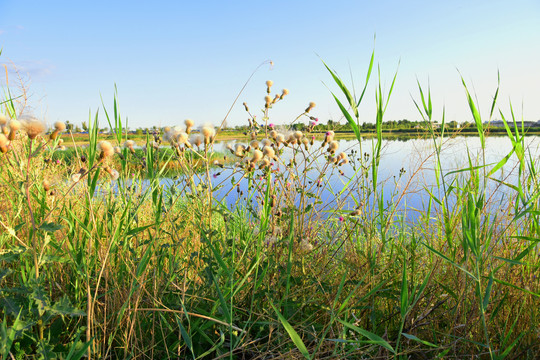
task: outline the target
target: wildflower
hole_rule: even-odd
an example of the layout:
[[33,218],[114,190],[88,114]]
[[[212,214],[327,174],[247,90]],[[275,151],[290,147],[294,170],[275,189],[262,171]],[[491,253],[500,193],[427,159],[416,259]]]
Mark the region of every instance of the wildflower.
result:
[[273,123],[269,123],[271,124],[268,124],[268,127],[273,129],[275,125]]
[[338,220],[341,222],[345,221],[344,220],[344,217],[342,216],[340,216]]
[[2,133],[0,133],[0,150],[2,153],[6,153],[8,150],[9,141],[7,137]]
[[300,140],[303,136],[303,133],[300,131],[296,131],[292,134],[296,140]]
[[324,146],[332,141],[333,141],[335,134],[333,131],[327,131],[325,135],[325,139],[321,146],[321,147],[325,147]]
[[114,149],[110,142],[106,141],[103,141],[99,143],[99,147],[101,151],[100,158],[101,160],[107,157],[114,155]]
[[115,146],[117,147],[114,147],[114,152],[118,154],[121,154],[121,148],[119,146]]
[[304,145],[306,151],[310,150],[309,149],[309,146],[310,142],[308,138],[304,137],[303,139],[302,137],[302,142]]
[[2,126],[2,127],[7,124],[8,120],[8,118],[2,113],[0,113],[0,126]]
[[132,154],[135,153],[135,148],[134,150],[135,143],[136,142],[132,140],[128,140],[124,143],[124,147],[129,149]]
[[278,133],[275,139],[278,145],[284,143],[285,143],[285,138],[284,134],[279,133],[279,135]]
[[329,144],[327,151],[331,153],[332,154],[336,153],[335,152],[339,147],[339,143],[336,141],[331,141]]
[[310,102],[308,106],[305,110],[306,113],[308,113],[316,106],[315,102]]
[[248,106],[246,102],[244,102],[243,105],[245,108],[246,112],[249,112],[249,110]]
[[262,169],[266,167],[270,166],[270,162],[267,158],[263,158],[263,160],[262,158],[259,164],[259,169]]
[[282,98],[289,94],[289,90],[288,89],[284,89],[283,88],[282,93],[280,97],[280,99],[284,99]]
[[216,179],[217,178],[219,173],[215,173],[214,175],[213,173],[213,178]]
[[189,142],[193,145],[199,148],[203,141],[203,138],[199,135],[195,134],[190,138]]
[[270,140],[265,138],[260,141],[259,148],[261,148],[261,149],[265,147],[266,146],[270,146],[272,144]]
[[9,123],[10,132],[8,136],[8,139],[11,141],[15,139],[16,132],[22,127],[22,124],[18,120],[12,119]]
[[244,153],[246,150],[245,146],[241,144],[236,144],[235,147],[234,155],[238,157],[242,158],[246,155]]
[[263,149],[263,155],[264,155],[271,159],[277,160],[274,149],[270,146],[265,146]]
[[271,107],[270,106],[273,100],[271,96],[267,95],[266,97],[265,95],[265,108]]
[[205,124],[201,129],[201,133],[204,138],[204,144],[207,145],[211,143],[216,133],[213,124]]
[[257,149],[253,151],[253,156],[251,160],[251,162],[255,163],[259,161],[263,156],[263,152]]
[[186,119],[184,122],[186,126],[186,133],[189,134],[190,134],[191,130],[192,126],[193,128],[194,122],[194,121],[190,119]]
[[71,180],[76,183],[79,182],[82,174],[80,173],[75,173],[71,175]]
[[50,138],[51,140],[55,140],[60,132],[64,131],[66,128],[66,126],[64,122],[59,121],[54,123],[54,131],[50,134]]
[[267,89],[267,93],[270,94],[272,85],[273,85],[273,81],[272,80],[268,80],[266,81]]

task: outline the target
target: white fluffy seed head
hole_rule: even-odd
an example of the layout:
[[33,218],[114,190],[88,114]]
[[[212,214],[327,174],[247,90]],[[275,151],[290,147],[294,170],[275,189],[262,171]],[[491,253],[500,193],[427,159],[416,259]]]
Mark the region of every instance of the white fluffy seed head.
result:
[[278,134],[277,135],[275,139],[278,144],[284,143],[285,141],[285,135],[280,133]]
[[329,144],[328,148],[328,152],[333,153],[339,148],[339,143],[336,141],[331,141]]
[[206,124],[201,127],[201,133],[204,138],[204,142],[205,144],[209,144],[213,139],[216,133],[215,129],[213,124]]
[[19,130],[22,126],[21,122],[17,120],[13,119],[9,122],[9,129],[10,127],[11,131],[15,131]]
[[275,150],[270,146],[265,146],[263,149],[263,155],[264,155],[272,159],[275,157]]
[[194,122],[194,121],[190,119],[186,119],[184,122],[184,123],[186,126],[186,132],[188,135],[191,131],[192,126],[193,128]]
[[111,143],[107,141],[103,141],[99,143],[99,147],[102,152],[102,156],[103,158],[112,156],[113,154],[114,156],[114,149]]
[[65,130],[66,128],[66,124],[64,122],[58,121],[54,123],[54,127],[56,131],[60,132]]
[[300,131],[295,131],[293,134],[294,138],[298,140],[299,140],[303,137],[303,133]]
[[188,135],[187,133],[182,131],[183,132],[179,132],[177,136],[177,143],[180,144],[186,144],[188,141]]
[[259,149],[259,142],[256,140],[254,140],[250,142],[250,144],[251,148],[255,149]]
[[254,164],[255,163],[262,159],[263,155],[263,152],[257,149],[253,151],[253,156],[251,160]]
[[26,122],[25,123],[25,130],[27,134],[30,139],[34,139],[39,135],[45,132],[45,124],[42,122],[36,119],[31,119]]

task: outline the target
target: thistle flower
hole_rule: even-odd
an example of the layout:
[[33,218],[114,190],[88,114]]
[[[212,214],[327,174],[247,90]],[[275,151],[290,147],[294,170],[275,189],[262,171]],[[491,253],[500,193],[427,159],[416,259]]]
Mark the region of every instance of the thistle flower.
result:
[[244,102],[243,105],[247,113],[248,111],[249,113],[249,109],[248,106],[246,102]]
[[[275,140],[276,140],[277,136],[278,136],[278,132],[275,130],[271,130],[269,133],[270,137]],[[271,125],[273,125],[272,123]]]
[[135,148],[134,150],[135,143],[136,142],[132,140],[128,140],[124,143],[124,147],[129,149],[132,154],[135,153]]
[[66,126],[64,122],[63,122],[57,121],[59,122],[55,122],[53,131],[49,136],[51,140],[55,140],[60,132],[64,131],[66,128]]
[[7,124],[8,120],[7,116],[2,113],[0,113],[0,126],[3,126]]
[[259,169],[262,169],[267,167],[270,166],[270,162],[267,158],[263,158],[259,163]]
[[234,155],[238,157],[242,158],[246,155],[245,154],[246,149],[244,145],[240,144],[236,144],[235,146]]
[[22,124],[18,120],[12,119],[9,123],[10,132],[7,139],[11,141],[15,139],[16,132],[22,127]]
[[191,130],[192,126],[193,128],[194,122],[194,121],[190,119],[186,119],[184,122],[186,126],[186,133],[189,134],[190,134]]
[[271,159],[276,160],[277,160],[277,158],[275,154],[275,150],[270,146],[265,146],[263,149],[263,155],[266,156]]
[[271,104],[273,100],[271,96],[270,95],[266,95],[264,99],[265,99],[265,108],[268,108]]
[[264,148],[264,146],[270,146],[272,144],[270,140],[265,138],[263,139],[262,139],[259,145],[260,148]]
[[300,131],[295,131],[293,134],[293,135],[296,140],[300,140],[303,136],[303,133]]
[[289,94],[289,90],[288,89],[284,89],[283,88],[282,93],[280,97],[280,99],[283,99],[283,97]]
[[114,149],[110,142],[106,141],[103,141],[99,143],[99,147],[101,151],[100,158],[102,160],[107,157],[114,155]]
[[275,139],[278,145],[282,143],[285,143],[286,140],[284,134],[279,133],[279,135],[278,133]]
[[305,110],[306,113],[308,113],[316,106],[315,102],[310,102],[308,106]]
[[267,89],[267,93],[270,94],[272,85],[273,85],[273,81],[269,80],[267,80],[266,83]]
[[30,118],[24,123],[24,127],[27,134],[30,139],[34,139],[45,131],[45,124],[42,122],[34,118]]
[[215,135],[216,134],[215,129],[213,124],[206,124],[201,127],[201,133],[204,138],[204,144],[207,145],[212,142]]
[[336,141],[331,141],[329,144],[327,151],[331,153],[332,154],[336,153],[335,152],[339,147],[339,143]]
[[256,150],[259,149],[259,142],[256,140],[254,140],[250,142],[250,146],[251,148]]
[[321,146],[321,147],[325,147],[324,146],[332,141],[333,141],[335,134],[333,131],[327,131],[325,135],[325,139]]
[[233,144],[228,143],[227,145],[226,143],[226,149],[228,149],[233,155],[235,151],[232,145]]
[[213,165],[215,166],[217,166],[221,168],[225,167],[222,165],[224,164],[221,164],[218,160],[214,160]]
[[306,151],[310,150],[309,149],[310,140],[308,138],[304,137],[302,138],[302,142]]
[[257,149],[253,151],[253,156],[251,160],[252,163],[256,163],[260,160],[261,160],[263,156],[263,152]]
[[0,150],[2,153],[6,153],[8,150],[9,141],[7,137],[2,133],[0,133]]
[[197,134],[193,134],[190,139],[189,142],[193,145],[197,147],[200,147],[203,142],[203,137]]
[[80,181],[81,175],[80,173],[75,173],[71,175],[71,180],[76,183],[79,181]]

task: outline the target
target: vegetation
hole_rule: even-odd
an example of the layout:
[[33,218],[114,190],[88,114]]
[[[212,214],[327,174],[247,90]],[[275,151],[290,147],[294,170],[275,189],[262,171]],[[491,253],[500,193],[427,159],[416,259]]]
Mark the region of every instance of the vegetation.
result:
[[[457,172],[444,171],[440,159],[445,120],[442,113],[442,131],[434,130],[430,92],[419,87],[418,109],[433,142],[437,185],[424,187],[431,200],[415,223],[396,210],[408,187],[396,188],[388,195],[379,176],[383,138],[383,117],[394,85],[386,92],[377,84],[375,135],[369,148],[347,153],[340,151],[333,131],[325,132],[323,146],[314,145],[313,102],[291,125],[307,119],[307,131],[274,129],[270,121],[271,109],[286,99],[287,90],[271,97],[273,83],[268,81],[265,102],[261,109],[263,126],[251,114],[247,131],[252,141],[227,146],[238,163],[220,162],[212,147],[223,132],[209,123],[190,135],[194,122],[187,119],[184,127],[163,128],[154,138],[147,134],[144,153],[136,150],[118,112],[116,97],[112,114],[103,109],[109,127],[115,129],[112,141],[100,141],[98,113],[88,121],[89,145],[86,151],[75,145],[71,161],[55,161],[64,124],[58,123],[48,136],[41,121],[22,117],[15,97],[8,90],[2,104],[1,166],[0,263],[0,355],[3,359],[36,356],[43,358],[310,358],[432,358],[476,356],[482,358],[535,358],[539,352],[539,184],[537,159],[524,148],[524,128],[513,119],[509,125],[501,113],[513,150],[497,164],[487,164],[484,155],[486,134],[478,108],[464,87],[483,151],[468,155],[469,166]],[[351,93],[338,76],[328,68],[344,99],[334,96],[357,140],[363,133],[358,107],[368,86],[374,61],[372,57],[362,93]],[[489,184],[497,181],[496,174],[514,155],[519,161],[516,183],[500,182],[509,195],[504,203],[492,203]],[[164,186],[161,179],[170,162],[183,171],[172,186]],[[344,186],[334,190],[330,179],[341,177]],[[352,167],[355,175],[347,179],[341,168]],[[323,190],[334,193],[330,201],[321,196]],[[161,141],[170,143],[172,150],[163,151]],[[497,89],[489,119],[496,110]],[[236,203],[227,201],[236,192]]]

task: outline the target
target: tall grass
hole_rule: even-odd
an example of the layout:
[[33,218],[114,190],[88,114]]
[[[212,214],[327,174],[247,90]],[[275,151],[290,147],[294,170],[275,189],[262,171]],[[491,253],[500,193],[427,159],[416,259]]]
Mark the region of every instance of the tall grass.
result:
[[[379,83],[375,86],[377,135],[369,148],[345,153],[329,131],[320,147],[311,134],[271,127],[271,108],[286,100],[287,90],[271,97],[273,82],[266,82],[266,97],[260,108],[262,124],[246,103],[252,142],[228,146],[227,161],[213,149],[220,130],[208,124],[200,127],[200,134],[189,134],[192,122],[147,136],[144,151],[132,148],[115,92],[112,111],[102,110],[110,127],[116,129],[114,143],[99,143],[99,111],[89,117],[90,146],[59,153],[59,139],[43,134],[32,138],[29,119],[12,140],[1,140],[0,289],[1,296],[0,353],[3,359],[30,356],[68,358],[411,358],[477,357],[486,358],[535,358],[540,350],[538,336],[540,284],[538,280],[539,198],[537,160],[525,147],[525,132],[512,112],[510,124],[501,112],[513,150],[496,164],[487,164],[480,106],[474,102],[464,81],[464,93],[483,145],[480,154],[468,153],[469,165],[457,171],[445,169],[440,157],[448,135],[429,126],[433,149],[436,184],[424,185],[430,201],[416,222],[397,210],[409,187],[385,194],[385,181],[378,175],[383,164],[382,122],[398,73],[385,93],[378,68]],[[333,95],[361,146],[360,109],[375,64],[372,54],[362,91],[358,96],[325,64],[345,100]],[[19,116],[17,95],[5,90],[1,111],[10,120],[1,126],[7,137]],[[431,92],[419,86],[419,96],[413,100],[427,125],[435,121]],[[513,156],[518,156],[518,183],[506,182],[496,175]],[[317,124],[314,102],[290,121]],[[506,203],[492,203],[489,184],[506,187]],[[172,186],[165,186],[161,180],[171,166],[181,172]],[[488,118],[496,111],[497,90]],[[340,188],[331,187],[336,176],[342,180]],[[226,197],[236,193],[234,205]],[[342,171],[351,166],[351,177]],[[332,193],[332,198],[322,196],[324,191]]]

